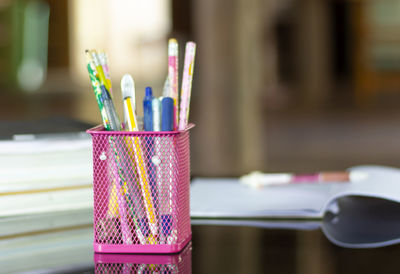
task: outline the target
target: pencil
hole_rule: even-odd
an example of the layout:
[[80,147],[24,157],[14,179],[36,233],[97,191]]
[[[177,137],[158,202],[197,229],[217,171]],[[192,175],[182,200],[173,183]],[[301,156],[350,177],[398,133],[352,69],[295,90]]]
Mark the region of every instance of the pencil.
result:
[[196,48],[196,44],[193,42],[189,42],[186,44],[185,53],[184,68],[183,72],[181,92],[181,99],[180,110],[179,125],[178,130],[184,130],[188,123],[189,113],[191,94],[193,74],[194,65]]
[[[126,138],[127,149],[128,148],[130,156],[132,157],[135,164],[139,179],[139,185],[145,206],[147,218],[148,218],[150,230],[153,235],[157,235],[157,220],[149,182],[146,162],[143,154],[141,141],[139,137]],[[124,109],[128,131],[136,131],[138,130],[135,111],[133,101],[135,100],[134,89],[134,81],[130,75],[124,75],[121,81],[121,89],[124,102]]]
[[172,38],[170,38],[168,44],[168,76],[170,88],[170,93],[169,97],[172,97],[174,101],[174,131],[177,128],[179,119],[179,101],[178,95],[179,97],[178,84],[178,43],[176,39]]

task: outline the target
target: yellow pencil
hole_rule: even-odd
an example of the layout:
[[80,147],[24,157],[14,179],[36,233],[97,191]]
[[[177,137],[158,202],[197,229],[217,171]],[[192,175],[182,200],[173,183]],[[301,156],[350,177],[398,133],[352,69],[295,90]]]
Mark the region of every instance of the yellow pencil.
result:
[[[141,144],[141,140],[137,137],[133,137],[126,140],[127,146],[131,155],[136,165],[138,174],[141,192],[143,197],[147,216],[149,223],[150,230],[153,235],[157,235],[157,219],[151,193],[151,190],[148,178],[146,162],[142,152]],[[129,131],[138,131],[136,116],[133,102],[135,99],[134,88],[134,84],[133,80],[131,76],[127,74],[128,75],[124,75],[121,81],[121,88],[124,101],[124,109],[126,126]],[[150,236],[150,239],[154,238]]]

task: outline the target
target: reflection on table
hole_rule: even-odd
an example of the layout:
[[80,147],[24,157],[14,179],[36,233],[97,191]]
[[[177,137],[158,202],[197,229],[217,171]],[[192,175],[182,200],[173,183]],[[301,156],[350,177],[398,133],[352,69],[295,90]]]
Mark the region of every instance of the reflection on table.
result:
[[[400,244],[380,248],[360,249],[343,248],[331,243],[320,229],[294,221],[282,228],[282,221],[271,224],[269,228],[225,225],[192,225],[193,234],[192,241],[180,254],[149,255],[129,254],[124,255],[114,254],[94,254],[93,249],[93,235],[92,212],[74,212],[53,214],[0,219],[0,273],[7,273],[125,273],[147,273],[151,272],[166,273],[294,273],[302,274],[327,273],[353,274],[358,273],[397,273],[400,268]],[[365,235],[363,230],[358,233]]]

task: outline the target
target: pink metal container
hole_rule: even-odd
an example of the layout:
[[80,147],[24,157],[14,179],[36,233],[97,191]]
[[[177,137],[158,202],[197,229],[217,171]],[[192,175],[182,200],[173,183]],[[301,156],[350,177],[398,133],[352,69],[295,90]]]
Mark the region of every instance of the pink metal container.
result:
[[190,187],[190,153],[189,130],[192,126],[183,131],[161,132],[144,132],[104,131],[103,127],[99,126],[86,131],[92,135],[93,147],[94,234],[94,252],[111,253],[176,253],[184,248],[191,238],[189,191]]
[[95,273],[183,273],[188,274],[192,273],[192,247],[190,242],[180,253],[172,254],[114,254],[94,253]]

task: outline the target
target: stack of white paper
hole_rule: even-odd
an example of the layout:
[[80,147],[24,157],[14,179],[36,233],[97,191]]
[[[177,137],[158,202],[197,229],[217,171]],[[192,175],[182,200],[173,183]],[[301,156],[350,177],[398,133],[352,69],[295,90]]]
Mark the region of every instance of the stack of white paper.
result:
[[77,134],[74,138],[69,134],[64,137],[60,133],[57,137],[34,139],[36,138],[0,141],[0,196],[0,217],[79,209],[84,208],[91,208],[93,204],[92,183],[92,147],[90,135],[84,134]]

